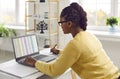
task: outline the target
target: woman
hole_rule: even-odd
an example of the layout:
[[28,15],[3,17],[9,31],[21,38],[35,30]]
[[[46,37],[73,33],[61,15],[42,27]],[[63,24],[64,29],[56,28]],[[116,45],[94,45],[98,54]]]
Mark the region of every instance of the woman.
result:
[[55,54],[61,53],[60,54],[60,55],[55,61],[51,63],[47,63],[39,61],[37,61],[34,59],[30,57],[26,59],[26,63],[28,63],[34,66],[39,70],[44,73],[51,76],[55,76],[59,75],[63,73],[69,68],[71,67],[82,79],[116,79],[118,78],[120,74],[118,71],[118,69],[112,62],[106,54],[100,42],[95,36],[90,33],[86,31],[87,23],[87,17],[86,13],[80,5],[76,3],[71,3],[70,6],[65,7],[62,11],[60,17],[60,22],[58,22],[60,26],[61,26],[64,33],[65,34],[71,33],[73,37],[73,38],[62,51],[55,48],[52,48],[51,51]]

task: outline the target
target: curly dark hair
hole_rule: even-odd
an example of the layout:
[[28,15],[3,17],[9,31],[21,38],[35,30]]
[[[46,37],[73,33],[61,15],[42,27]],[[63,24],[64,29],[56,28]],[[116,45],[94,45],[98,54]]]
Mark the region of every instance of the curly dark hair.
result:
[[63,18],[67,21],[71,21],[77,25],[75,26],[81,26],[79,27],[85,31],[87,26],[87,15],[83,8],[77,3],[75,2],[73,3],[71,3],[70,6],[65,7],[62,11],[60,17],[61,18]]

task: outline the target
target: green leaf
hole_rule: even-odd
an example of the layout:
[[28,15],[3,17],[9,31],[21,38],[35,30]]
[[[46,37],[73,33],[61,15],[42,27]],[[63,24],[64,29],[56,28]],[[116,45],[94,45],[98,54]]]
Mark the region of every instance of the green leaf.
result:
[[16,34],[15,30],[7,28],[7,26],[6,28],[4,23],[1,23],[0,26],[0,37],[7,37],[12,36],[16,36]]
[[115,17],[110,17],[106,19],[106,23],[107,27],[108,25],[112,27],[115,25],[118,25],[118,19]]

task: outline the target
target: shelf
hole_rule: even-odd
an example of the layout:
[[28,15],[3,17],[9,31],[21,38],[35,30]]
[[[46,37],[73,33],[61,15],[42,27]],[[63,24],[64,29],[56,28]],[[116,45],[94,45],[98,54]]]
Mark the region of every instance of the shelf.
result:
[[[44,42],[47,38],[49,41],[50,46],[52,46],[56,44],[56,42],[59,46],[58,42],[59,44],[59,36],[58,38],[59,34],[58,21],[59,7],[58,7],[59,5],[58,0],[47,0],[46,2],[30,1],[26,1],[25,6],[26,4],[25,15],[25,23],[26,29],[25,27],[26,33],[26,34],[29,33],[34,33],[38,36],[38,40],[41,47],[45,46],[44,45]],[[44,30],[41,30],[42,29]],[[43,32],[45,33],[42,33]]]

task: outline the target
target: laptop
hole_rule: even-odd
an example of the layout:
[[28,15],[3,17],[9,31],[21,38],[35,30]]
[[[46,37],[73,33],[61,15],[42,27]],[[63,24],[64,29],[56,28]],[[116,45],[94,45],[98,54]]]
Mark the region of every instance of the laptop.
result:
[[[14,37],[12,39],[13,49],[16,62],[20,63],[21,64],[27,65],[28,64],[24,63],[26,57],[30,56],[36,59],[41,61],[48,62],[53,60],[56,59],[57,56],[55,55],[48,55],[40,54],[39,52],[39,48],[37,40],[37,36],[34,34],[28,34],[30,35],[26,35]],[[50,52],[49,50],[48,52]]]

